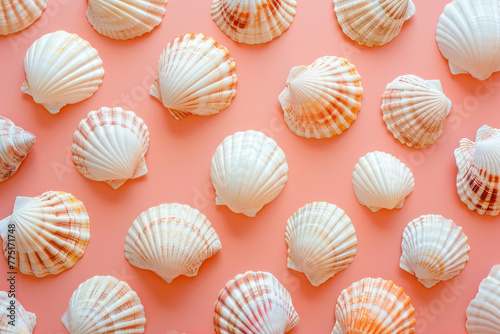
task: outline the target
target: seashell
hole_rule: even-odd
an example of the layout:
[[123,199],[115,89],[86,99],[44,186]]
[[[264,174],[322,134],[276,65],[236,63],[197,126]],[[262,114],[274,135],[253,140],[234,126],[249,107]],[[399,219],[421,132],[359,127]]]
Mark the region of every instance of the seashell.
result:
[[102,66],[102,61],[97,52],[88,42],[77,35],[68,33],[64,31],[57,31],[42,36],[31,45],[24,58],[24,66],[26,77],[21,89],[25,93],[32,96],[35,102],[41,104],[52,114],[58,113],[63,106],[80,102],[92,96],[97,90],[102,81],[104,70]]
[[470,140],[465,138],[460,141],[460,147],[454,150],[456,162],[458,168],[457,181],[457,191],[462,201],[467,205],[470,210],[475,211],[482,215],[485,214],[495,216],[500,213],[500,179],[500,129],[495,129],[485,125],[478,130],[475,143]]
[[134,179],[147,174],[145,156],[149,147],[149,132],[145,123],[131,111],[125,111],[119,107],[113,108],[103,107],[96,111],[91,111],[79,124],[74,134],[72,147],[73,161],[77,170],[88,179],[105,182],[116,190],[129,179]]
[[7,180],[16,173],[20,165],[27,155],[36,141],[35,135],[17,126],[10,120],[4,117],[0,116],[0,182]]
[[377,151],[371,152],[360,158],[354,169],[352,181],[355,194],[359,203],[368,207],[372,212],[376,212],[383,208],[388,209],[398,209],[402,207],[405,199],[414,189],[414,178],[410,169],[403,163],[395,157],[387,153]]
[[304,272],[312,285],[318,286],[334,275],[348,267],[353,260],[356,253],[357,240],[355,229],[346,213],[335,205],[324,202],[313,202],[302,207],[289,218],[286,227],[285,240],[288,247],[288,268]]
[[[90,227],[89,218],[83,203],[69,193],[58,191],[49,191],[33,198],[17,196],[12,215],[0,221],[0,235],[3,240],[3,248],[6,256],[9,260],[9,264],[14,263],[13,267],[18,267],[22,273],[41,277],[51,274],[55,275],[71,268],[83,254],[90,238]],[[9,254],[9,250],[15,248],[15,255]]]
[[448,60],[451,73],[456,74],[466,73],[480,80],[487,79],[492,73],[500,70],[500,3],[496,0],[454,0],[445,6],[436,28],[436,41],[441,54]]
[[386,89],[382,96],[382,106],[383,118],[386,123],[388,130],[402,143],[410,147],[419,148],[425,148],[435,143],[438,139],[442,132],[446,118],[450,111],[451,107],[451,102],[444,94],[439,80],[425,80],[413,75],[406,75],[398,77],[393,81],[387,85]]
[[440,282],[453,278],[461,272],[465,265],[469,257],[468,255],[470,248],[468,244],[468,239],[463,232],[461,227],[457,226],[454,222],[439,215],[423,215],[409,223],[406,227],[403,233],[401,248],[402,248],[402,255],[400,259],[400,267],[416,277],[425,287],[429,288]]
[[89,0],[86,14],[89,22],[98,33],[111,38],[119,40],[126,40],[140,36],[152,30],[161,23],[163,17],[166,11],[165,7],[168,0]]
[[210,174],[212,183],[215,189],[217,205],[227,205],[234,213],[242,213],[252,218],[266,204],[270,202],[278,196],[288,179],[288,167],[284,153],[274,140],[258,131],[248,130],[250,131],[238,132],[225,138],[217,148],[211,160]]
[[[12,297],[5,291],[0,291],[0,332],[3,334],[32,334],[36,325],[36,314],[26,311],[17,299]],[[11,317],[10,310],[7,309],[11,307],[13,301],[15,309],[14,321],[14,325],[8,324],[14,320]]]
[[363,93],[361,85],[361,78],[355,67],[345,59],[333,56],[327,56],[316,59],[310,66],[297,66],[292,68],[288,77],[286,87],[278,97],[284,112],[284,119],[291,131],[301,137],[328,138],[341,133],[356,119],[356,115],[361,106],[361,100]]
[[226,35],[236,42],[250,44],[259,44],[268,42],[280,36],[291,24],[295,15],[297,5],[296,0],[283,0],[279,1],[267,0],[213,0],[211,10],[212,19]]
[[215,333],[220,334],[282,334],[287,332],[295,326],[298,322],[299,318],[294,308],[290,294],[272,274],[267,272],[253,272],[249,271],[244,274],[240,274],[228,282],[224,288],[219,294],[218,299],[215,305],[214,321]]
[[142,213],[136,218],[128,232],[125,241],[125,258],[133,265],[141,269],[151,270],[169,283],[175,278],[181,275],[191,277],[197,275],[199,268],[204,260],[217,253],[222,248],[218,235],[206,217],[199,211],[187,205],[173,203],[171,204],[163,204],[150,208]]
[[415,310],[412,305],[410,297],[404,292],[403,288],[396,285],[393,281],[380,278],[365,278],[352,284],[341,292],[335,308],[335,315],[336,321],[332,334],[368,333],[379,334],[408,334],[415,333]]
[[47,0],[0,0],[0,35],[6,35],[18,32],[28,27],[41,16],[42,12],[47,5]]
[[401,30],[404,22],[410,18],[415,14],[415,4],[410,0],[334,0],[334,9],[336,13],[337,19],[343,31],[348,37],[362,45],[370,47],[384,45],[390,42],[397,37]]
[[178,120],[193,114],[206,116],[218,113],[229,106],[236,93],[236,85],[237,79],[234,61],[231,57],[228,50],[214,39],[201,34],[188,33],[183,36],[179,36],[169,43],[160,57],[158,64],[158,71],[159,75],[151,87],[150,94],[160,100],[170,113]]
[[68,308],[62,318],[63,324],[70,334],[116,333],[138,334],[143,333],[146,321],[143,306],[139,298],[126,282],[121,281],[111,276],[95,276],[81,283],[70,299]]

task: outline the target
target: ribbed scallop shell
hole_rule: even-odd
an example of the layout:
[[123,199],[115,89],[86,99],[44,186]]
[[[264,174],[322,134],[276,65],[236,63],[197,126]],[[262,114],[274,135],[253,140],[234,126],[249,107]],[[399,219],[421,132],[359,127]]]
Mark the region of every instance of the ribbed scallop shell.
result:
[[415,14],[415,4],[410,0],[333,0],[337,19],[343,31],[348,37],[362,45],[370,47],[377,46],[381,46],[388,43],[398,36],[402,28],[404,22]]
[[91,111],[79,124],[74,134],[72,147],[73,161],[77,170],[88,179],[105,182],[115,189],[121,186],[129,179],[134,179],[147,174],[145,156],[149,147],[149,132],[145,123],[131,111],[126,111],[118,107],[112,108],[103,107],[96,111]]
[[404,292],[403,288],[396,285],[393,281],[380,278],[365,278],[344,289],[341,293],[337,301],[335,312],[336,323],[331,334],[352,334],[356,333],[375,334],[408,334],[415,333],[415,310],[412,305],[410,297]]
[[191,277],[196,275],[203,261],[218,252],[222,248],[218,235],[206,217],[199,211],[187,205],[173,203],[158,205],[143,212],[136,218],[128,232],[125,241],[125,258],[133,265],[140,268],[153,271],[162,278],[169,283],[175,278],[181,275]]
[[348,267],[353,260],[356,253],[357,240],[355,229],[346,213],[335,205],[324,202],[314,202],[305,205],[295,212],[288,220],[286,227],[285,240],[288,247],[288,256],[287,263],[289,268],[306,273],[305,274],[312,285],[318,286],[334,275]]
[[108,37],[119,40],[124,40],[134,38],[142,35],[152,30],[161,23],[163,17],[166,11],[167,0],[89,0],[86,13],[88,20],[97,32]]
[[439,18],[436,30],[436,42],[441,53],[449,62],[451,74],[467,73],[480,80],[487,79],[492,73],[500,70],[500,2],[496,0],[454,0],[445,6],[443,12]]
[[[36,325],[36,314],[26,311],[17,299],[12,297],[5,291],[0,291],[0,332],[3,334],[32,334]],[[11,315],[12,306],[15,313]],[[8,323],[15,323],[15,327],[11,324]]]
[[236,42],[251,44],[255,44],[266,43],[279,36],[291,25],[296,12],[297,0],[213,0],[211,9],[212,19],[226,35]]
[[382,106],[383,118],[389,131],[402,143],[410,147],[419,148],[425,148],[435,143],[438,139],[442,132],[446,118],[450,111],[451,107],[451,102],[444,94],[439,80],[425,80],[414,75],[404,75],[398,77],[387,85],[386,89],[382,96]]
[[361,106],[363,91],[361,84],[361,78],[354,66],[345,59],[333,56],[327,56],[316,59],[310,66],[297,66],[292,68],[288,77],[286,87],[278,97],[284,112],[284,119],[291,131],[300,136],[308,138],[328,138],[341,133],[356,119],[356,115]]
[[20,165],[27,155],[36,141],[35,135],[17,126],[10,120],[4,117],[0,116],[0,182],[7,180],[16,173]]
[[481,214],[485,214],[497,216],[500,212],[500,130],[484,125],[477,131],[476,142],[470,140],[465,138],[460,141],[460,147],[455,150],[455,158],[458,169],[457,180],[457,191],[462,201],[467,204],[468,208]]
[[102,81],[104,70],[102,66],[102,61],[97,52],[88,42],[77,35],[62,31],[57,31],[42,36],[31,45],[24,58],[24,66],[26,77],[21,89],[25,93],[31,95],[36,103],[42,104],[52,115],[58,113],[63,106],[80,102],[92,96],[97,90]]
[[259,210],[278,196],[288,179],[288,167],[284,153],[274,140],[258,131],[248,130],[250,131],[238,132],[225,138],[217,148],[211,160],[210,174],[212,183],[215,189],[217,205],[227,205],[234,213],[242,213],[253,218]]
[[453,278],[461,272],[469,258],[468,254],[470,249],[468,243],[468,239],[463,232],[461,227],[457,226],[454,222],[439,215],[423,215],[409,223],[404,230],[401,245],[402,251],[402,255],[400,259],[400,267],[411,274],[415,275],[420,282],[426,287],[429,288],[440,282]]
[[218,299],[215,305],[214,321],[215,333],[220,334],[282,334],[287,332],[295,326],[298,322],[299,318],[294,308],[290,294],[272,274],[267,272],[253,272],[249,271],[244,274],[240,274],[228,282],[224,288],[219,294]]
[[48,191],[34,198],[17,196],[15,203],[13,214],[0,222],[0,236],[2,237],[5,256],[8,257],[10,249],[14,246],[15,252],[13,261],[22,273],[42,277],[50,274],[55,275],[72,267],[83,254],[90,238],[90,227],[89,218],[83,203],[69,193],[57,191]]
[[228,50],[214,39],[201,34],[188,33],[177,37],[169,43],[161,55],[158,64],[158,76],[151,87],[150,94],[160,100],[170,113],[178,120],[192,114],[206,116],[218,113],[229,106],[236,93],[236,86],[237,78],[234,61],[231,57]]
[[18,32],[26,28],[39,18],[47,5],[47,0],[0,0],[0,35],[6,35]]
[[145,319],[144,309],[139,298],[126,282],[121,281],[111,276],[95,276],[81,283],[70,299],[68,308],[62,318],[62,322],[70,334],[118,333],[137,334],[144,333]]

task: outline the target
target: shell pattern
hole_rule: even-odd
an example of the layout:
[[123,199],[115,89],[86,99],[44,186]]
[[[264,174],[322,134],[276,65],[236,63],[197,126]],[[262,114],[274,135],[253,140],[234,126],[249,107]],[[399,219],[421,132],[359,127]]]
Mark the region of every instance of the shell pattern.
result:
[[0,35],[6,35],[18,32],[28,27],[41,16],[43,10],[46,8],[48,0],[0,0]]
[[[25,310],[18,300],[8,293],[4,291],[0,291],[0,332],[3,334],[32,334],[36,325],[36,315]],[[9,309],[14,305],[14,310],[15,314],[11,314]],[[9,324],[13,322],[16,325]]]

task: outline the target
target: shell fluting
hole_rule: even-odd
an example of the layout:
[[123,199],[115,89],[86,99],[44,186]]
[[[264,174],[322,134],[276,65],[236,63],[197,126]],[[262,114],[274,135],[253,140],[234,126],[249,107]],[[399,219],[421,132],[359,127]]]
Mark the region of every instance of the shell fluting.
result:
[[41,16],[42,12],[46,8],[48,0],[0,0],[0,35],[6,35],[18,32],[28,27]]
[[[10,294],[4,291],[0,291],[0,332],[3,334],[32,334],[36,325],[36,314],[26,311],[19,301]],[[12,316],[8,308],[12,308],[14,304],[14,322]],[[12,323],[16,324],[13,327]]]

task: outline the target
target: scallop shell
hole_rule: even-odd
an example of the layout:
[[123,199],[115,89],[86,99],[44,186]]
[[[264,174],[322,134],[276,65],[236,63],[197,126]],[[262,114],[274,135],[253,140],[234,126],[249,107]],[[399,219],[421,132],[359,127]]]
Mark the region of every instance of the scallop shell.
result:
[[439,215],[424,215],[408,223],[403,233],[401,248],[402,248],[402,255],[400,259],[400,267],[416,277],[425,287],[429,288],[442,281],[450,279],[459,274],[465,266],[468,259],[469,250],[468,239],[463,232],[461,227],[457,226],[454,222]]
[[350,219],[343,210],[332,204],[324,202],[313,202],[301,207],[288,221],[286,227],[285,240],[288,247],[288,267],[294,270],[304,272],[312,285],[318,286],[334,275],[348,267],[353,260],[356,253],[357,240],[355,230]]
[[237,78],[234,61],[231,57],[228,50],[214,39],[201,34],[188,33],[183,36],[179,36],[169,43],[160,57],[158,64],[158,71],[159,75],[151,87],[150,94],[160,100],[170,113],[178,120],[192,114],[206,116],[218,113],[229,106],[236,93],[236,86]]
[[35,135],[17,126],[10,120],[4,117],[0,116],[0,182],[7,180],[16,173],[20,165],[27,155],[36,141]]
[[371,152],[360,158],[354,169],[352,181],[355,194],[359,203],[368,207],[371,211],[376,212],[383,208],[387,209],[402,208],[405,198],[414,190],[414,178],[410,169],[403,163],[395,157],[387,153],[375,151]]
[[217,205],[227,205],[234,213],[242,213],[253,218],[259,210],[278,196],[288,179],[288,167],[284,153],[274,140],[257,131],[249,130],[250,131],[238,132],[225,138],[217,148],[211,160],[210,174],[212,183],[215,189]]
[[219,294],[218,299],[215,305],[214,321],[215,333],[220,334],[282,334],[287,332],[295,326],[298,322],[299,318],[294,308],[290,294],[272,274],[267,272],[249,272],[237,275],[234,279],[230,280]]
[[26,77],[21,89],[25,93],[31,95],[36,103],[42,104],[52,115],[58,113],[63,106],[80,102],[92,96],[97,90],[102,81],[104,74],[101,60],[97,52],[88,42],[77,35],[68,33],[64,31],[58,31],[42,36],[31,45],[24,58],[24,66]]
[[68,308],[62,318],[62,322],[70,334],[116,333],[139,334],[144,332],[144,327],[146,322],[143,305],[136,293],[132,290],[128,284],[111,276],[94,276],[81,284],[73,294],[69,302]]
[[[14,267],[18,267],[22,273],[42,277],[50,274],[55,275],[71,268],[83,254],[90,238],[90,227],[89,218],[83,203],[69,193],[57,191],[48,191],[34,198],[17,196],[12,215],[0,221],[0,235],[3,240],[3,247],[5,255],[9,260],[9,264],[14,263]],[[13,246],[15,250],[15,255],[9,254]]]
[[331,334],[370,333],[376,334],[408,334],[415,333],[415,310],[411,303],[411,299],[406,294],[402,288],[396,285],[393,281],[380,278],[364,278],[343,290],[338,298],[335,310],[336,323]]
[[213,0],[211,9],[212,19],[226,35],[236,42],[250,44],[255,44],[266,43],[280,36],[291,24],[295,15],[297,5],[296,0],[282,0],[278,1],[272,0]]
[[478,130],[475,144],[470,140],[465,138],[460,141],[460,147],[455,150],[456,163],[458,168],[457,181],[457,187],[458,193],[462,201],[467,205],[469,209],[477,212],[482,215],[485,214],[495,216],[500,213],[500,172],[500,129],[495,129],[485,125]]
[[302,137],[327,138],[340,134],[356,119],[356,115],[361,106],[361,100],[363,93],[361,85],[361,78],[355,67],[345,59],[333,56],[327,56],[316,59],[310,66],[297,66],[292,68],[288,77],[286,87],[279,96],[279,100],[283,109],[285,121],[292,132]]
[[425,80],[414,75],[406,75],[398,77],[393,81],[387,85],[386,89],[382,96],[382,106],[383,118],[386,123],[388,130],[402,143],[410,147],[419,148],[425,148],[435,143],[438,139],[442,132],[446,118],[450,111],[451,107],[451,102],[444,94],[439,80]]
[[401,30],[404,22],[415,14],[415,4],[410,0],[333,0],[337,19],[343,31],[348,37],[362,45],[370,47],[377,46],[381,46],[390,42],[397,37]]
[[0,0],[0,35],[6,35],[18,32],[26,28],[39,18],[47,5],[47,0]]
[[[11,295],[4,291],[0,291],[0,332],[3,334],[32,334],[36,325],[36,314],[26,311],[19,301]],[[14,310],[14,314],[10,313],[13,308]]]
[[89,22],[99,34],[118,40],[124,40],[134,38],[142,35],[152,30],[161,23],[163,17],[166,11],[167,0],[89,0],[86,14]]
[[175,278],[181,275],[191,277],[196,275],[203,261],[215,254],[222,248],[218,235],[206,217],[199,211],[186,205],[173,203],[171,204],[162,204],[151,208],[142,213],[133,223],[127,234],[125,242],[125,258],[133,265],[140,268],[153,271],[162,278],[169,283]]
[[467,73],[480,80],[487,79],[492,73],[500,70],[500,3],[496,0],[454,0],[445,6],[443,12],[439,18],[436,30],[436,42],[441,53],[449,62],[451,74]]
[[103,107],[96,111],[91,111],[79,124],[74,134],[72,147],[73,161],[77,170],[88,179],[105,182],[116,190],[129,179],[134,179],[147,174],[145,156],[149,147],[149,132],[145,123],[131,111],[125,111],[119,107],[113,108]]

